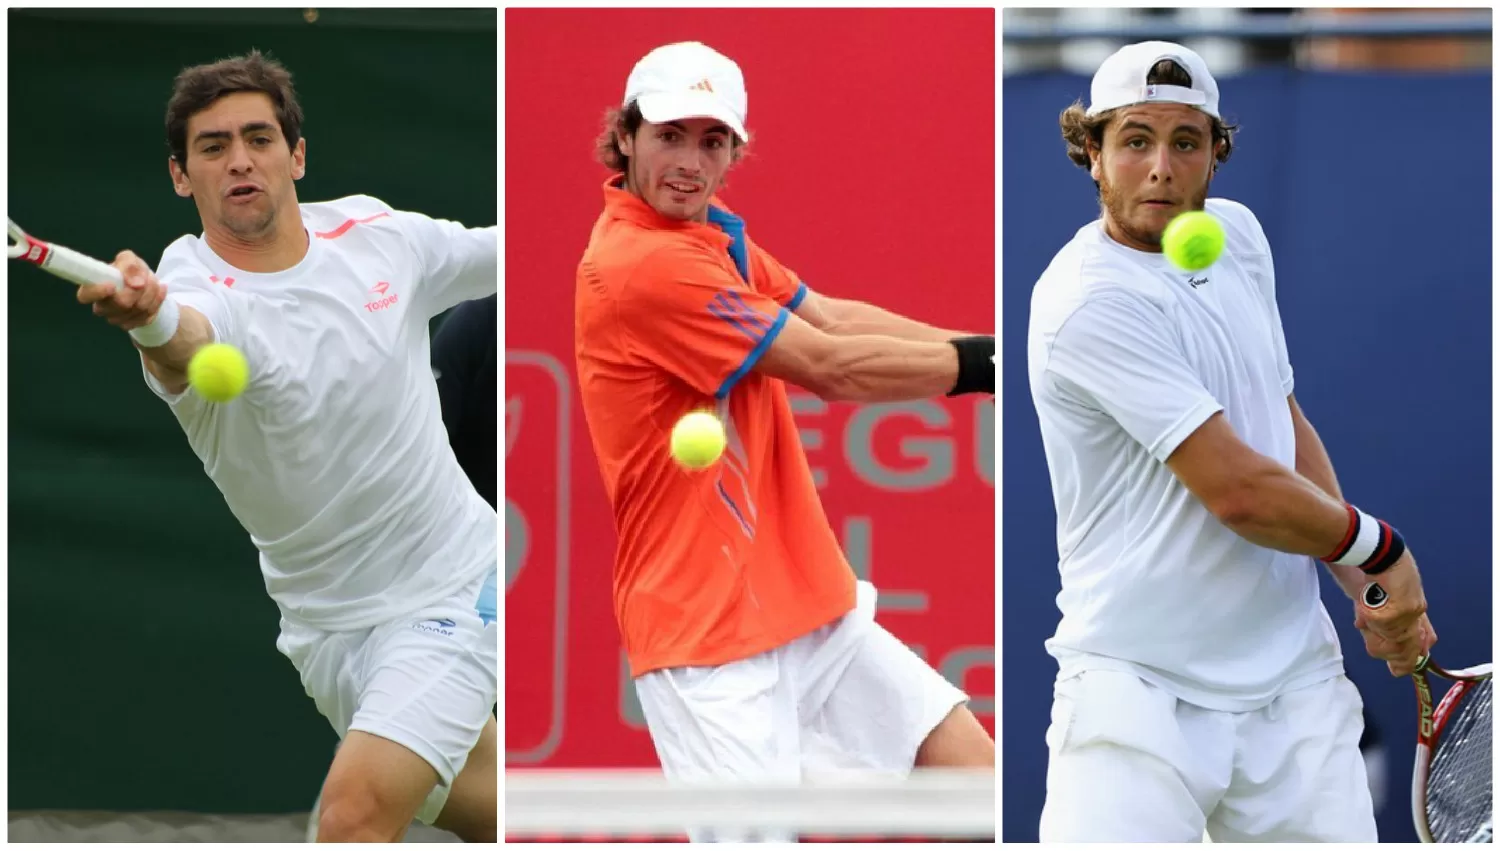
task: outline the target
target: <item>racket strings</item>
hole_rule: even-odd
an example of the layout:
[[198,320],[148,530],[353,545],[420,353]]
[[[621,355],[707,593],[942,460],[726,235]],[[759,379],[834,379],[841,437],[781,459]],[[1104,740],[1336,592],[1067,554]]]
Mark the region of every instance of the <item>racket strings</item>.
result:
[[1429,829],[1435,842],[1489,842],[1492,832],[1492,731],[1493,715],[1491,680],[1485,679],[1474,684],[1450,711],[1431,761],[1427,792],[1426,811]]

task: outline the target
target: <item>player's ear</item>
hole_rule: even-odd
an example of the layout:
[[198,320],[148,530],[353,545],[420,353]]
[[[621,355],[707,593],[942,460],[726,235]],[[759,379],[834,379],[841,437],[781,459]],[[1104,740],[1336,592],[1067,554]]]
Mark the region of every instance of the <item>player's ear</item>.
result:
[[175,193],[184,198],[192,197],[191,185],[186,173],[173,156],[169,156],[168,165]]
[[1087,146],[1087,154],[1090,160],[1090,174],[1094,181],[1099,182],[1102,178],[1102,155],[1099,149],[1089,142]]
[[618,128],[614,131],[617,146],[625,157],[633,157],[633,143],[634,141],[632,135],[624,132],[622,128]]
[[304,177],[306,170],[306,138],[300,138],[292,152],[292,179],[299,180]]

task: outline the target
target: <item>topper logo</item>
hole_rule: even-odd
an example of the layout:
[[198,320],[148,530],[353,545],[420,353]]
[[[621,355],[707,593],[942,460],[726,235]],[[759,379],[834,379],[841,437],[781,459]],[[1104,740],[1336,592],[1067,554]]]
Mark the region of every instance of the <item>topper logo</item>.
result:
[[398,294],[386,295],[391,286],[389,282],[379,281],[369,291],[377,298],[365,304],[366,311],[373,312],[386,309],[398,302]]

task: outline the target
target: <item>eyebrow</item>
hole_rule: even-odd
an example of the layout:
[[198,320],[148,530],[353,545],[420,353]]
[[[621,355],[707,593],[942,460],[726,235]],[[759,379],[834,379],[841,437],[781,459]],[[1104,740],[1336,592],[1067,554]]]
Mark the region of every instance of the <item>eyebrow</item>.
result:
[[[229,139],[233,135],[230,131],[220,130],[206,131],[198,132],[194,138],[194,143],[209,139]],[[240,127],[240,133],[242,134],[275,129],[275,125],[265,121],[248,122]]]
[[[727,135],[731,132],[727,125],[719,124],[710,127],[704,131],[705,134],[712,133],[718,133]],[[670,121],[664,123],[682,132],[687,133],[688,129],[685,125],[677,121]]]
[[[1132,130],[1139,130],[1152,135],[1156,134],[1154,128],[1141,122],[1131,121],[1127,121],[1121,125],[1121,132]],[[1186,133],[1197,136],[1203,136],[1204,132],[1202,128],[1191,124],[1181,124],[1172,132],[1179,133]]]

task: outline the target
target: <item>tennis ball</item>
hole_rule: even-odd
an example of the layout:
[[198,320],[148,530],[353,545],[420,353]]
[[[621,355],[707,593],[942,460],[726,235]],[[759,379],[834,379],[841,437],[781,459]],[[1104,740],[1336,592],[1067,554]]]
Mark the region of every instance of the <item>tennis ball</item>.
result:
[[1179,215],[1170,222],[1163,233],[1161,241],[1163,252],[1170,262],[1182,269],[1189,271],[1197,271],[1212,265],[1219,257],[1224,246],[1225,236],[1222,226],[1212,215],[1202,211],[1191,211]]
[[243,354],[233,346],[221,342],[202,346],[190,361],[188,368],[188,379],[191,386],[199,395],[210,401],[220,403],[231,401],[243,392],[247,384],[249,376],[248,364]]
[[671,432],[670,449],[672,457],[683,467],[693,470],[699,470],[709,467],[719,459],[725,448],[727,440],[724,426],[714,414],[706,411],[695,411],[684,416],[676,424]]

